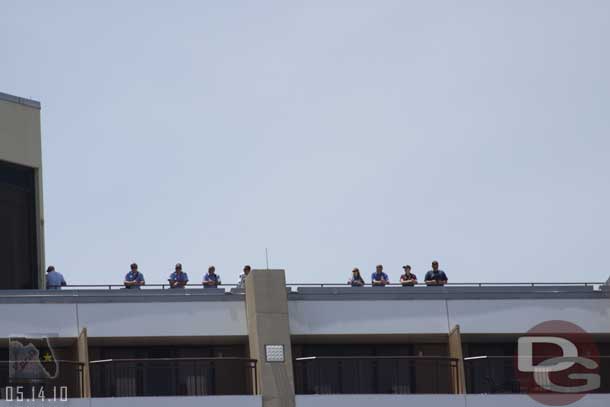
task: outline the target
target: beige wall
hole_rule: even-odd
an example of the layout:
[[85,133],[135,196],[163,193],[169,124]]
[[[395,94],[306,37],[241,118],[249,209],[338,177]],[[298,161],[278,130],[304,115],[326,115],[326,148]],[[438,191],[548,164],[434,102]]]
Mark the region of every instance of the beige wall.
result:
[[37,230],[38,246],[38,253],[39,285],[44,288],[44,269],[45,265],[44,248],[44,221],[42,179],[41,125],[40,120],[40,104],[34,101],[0,93],[0,160],[22,165],[34,168],[37,187],[37,194],[36,199],[38,232]]
[[41,150],[40,117],[40,110],[37,108],[10,101],[4,100],[0,96],[0,160],[2,160],[39,169],[42,167]]

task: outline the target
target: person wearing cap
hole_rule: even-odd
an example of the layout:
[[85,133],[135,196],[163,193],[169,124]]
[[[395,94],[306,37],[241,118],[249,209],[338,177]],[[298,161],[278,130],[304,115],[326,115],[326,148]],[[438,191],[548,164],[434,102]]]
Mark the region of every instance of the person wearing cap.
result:
[[146,284],[145,283],[144,277],[142,273],[138,271],[138,266],[135,262],[130,265],[130,271],[126,274],[125,278],[124,283],[126,289],[140,289],[141,286]]
[[352,271],[352,275],[350,279],[348,280],[347,284],[352,286],[353,287],[361,287],[365,285],[365,281],[362,277],[358,268],[354,268]]
[[372,282],[372,286],[384,286],[391,283],[390,282],[387,274],[383,272],[383,266],[380,264],[376,266],[376,271],[372,274],[371,278]]
[[66,286],[67,284],[62,274],[56,271],[55,270],[54,266],[50,266],[47,268],[46,283],[46,290],[61,290],[61,286]]
[[427,286],[443,286],[447,283],[448,279],[444,271],[439,270],[439,264],[437,261],[433,261],[431,265],[433,270],[428,271],[425,276],[425,282]]
[[247,275],[249,274],[251,270],[251,266],[249,265],[245,265],[243,269],[243,273],[239,276],[239,281],[237,285],[237,288],[241,289],[245,289],[245,283]]
[[177,263],[175,266],[175,272],[171,273],[171,274],[168,280],[170,284],[170,288],[183,288],[187,285],[188,281],[188,277],[187,273],[183,272],[181,263]]
[[204,288],[214,288],[221,284],[221,280],[219,275],[215,273],[215,267],[211,265],[208,269],[208,271],[204,276],[202,284],[203,284]]
[[411,266],[409,265],[405,265],[404,267],[403,265],[404,274],[400,276],[400,282],[403,287],[411,287],[417,284],[417,277],[415,274],[411,273]]

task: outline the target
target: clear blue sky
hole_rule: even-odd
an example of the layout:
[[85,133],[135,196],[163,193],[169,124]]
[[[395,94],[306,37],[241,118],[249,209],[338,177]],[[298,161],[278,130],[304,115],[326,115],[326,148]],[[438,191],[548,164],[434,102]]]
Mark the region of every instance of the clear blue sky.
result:
[[193,282],[199,282],[208,265],[214,264],[225,282],[235,282],[243,264],[265,267],[265,246],[270,249],[271,267],[286,269],[289,282],[344,282],[355,265],[368,274],[381,262],[394,282],[407,262],[421,278],[435,258],[453,281],[602,281],[610,277],[607,256],[610,246],[610,1],[457,1],[31,1],[3,0],[0,15],[0,91],[42,101],[46,258],[74,284],[120,282],[132,261],[138,262],[149,283],[162,282],[180,260]]

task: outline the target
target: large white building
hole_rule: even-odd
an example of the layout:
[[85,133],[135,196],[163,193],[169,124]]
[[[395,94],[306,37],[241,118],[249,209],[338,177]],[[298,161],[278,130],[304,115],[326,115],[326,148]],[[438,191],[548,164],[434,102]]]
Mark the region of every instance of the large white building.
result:
[[[0,248],[3,273],[17,273],[12,285],[0,289],[0,405],[143,406],[321,407],[332,406],[397,406],[502,407],[551,405],[610,406],[610,291],[607,284],[451,285],[443,287],[288,287],[282,270],[254,270],[247,278],[246,289],[212,288],[167,289],[148,285],[141,290],[123,290],[118,287],[68,287],[60,291],[40,291],[43,262],[39,103],[0,93],[0,221],[11,228],[0,230],[0,236],[10,249]],[[562,355],[572,358],[532,372],[520,365],[522,359],[537,364]],[[533,337],[552,346],[532,345],[533,359],[517,345]],[[585,394],[571,394],[570,387],[592,384]],[[573,373],[589,375],[569,378]]]

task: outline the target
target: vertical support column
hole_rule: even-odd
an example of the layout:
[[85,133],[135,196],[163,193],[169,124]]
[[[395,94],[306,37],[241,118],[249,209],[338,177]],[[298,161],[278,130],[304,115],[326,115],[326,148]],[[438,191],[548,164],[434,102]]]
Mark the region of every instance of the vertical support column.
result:
[[[258,387],[263,399],[263,407],[295,407],[295,398],[291,342],[289,327],[287,295],[284,270],[252,270],[246,279],[246,311],[249,341],[250,357],[257,360]],[[283,361],[274,361],[281,353],[283,349]],[[270,361],[268,356],[273,356]],[[274,351],[272,355],[268,351]]]
[[456,369],[451,368],[452,380],[452,385],[454,394],[466,394],[465,378],[465,374],[461,336],[459,325],[455,325],[449,333],[448,341],[449,349],[449,356],[452,358],[457,359],[457,365]]
[[81,378],[82,382],[82,391],[81,398],[91,398],[91,390],[90,373],[89,364],[88,343],[87,328],[83,327],[77,339],[77,352],[78,360],[82,365],[82,374]]

